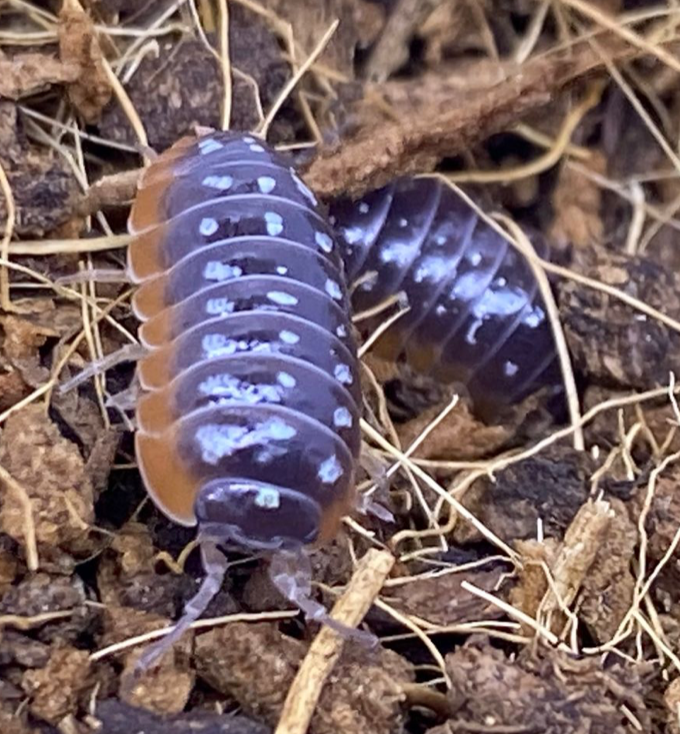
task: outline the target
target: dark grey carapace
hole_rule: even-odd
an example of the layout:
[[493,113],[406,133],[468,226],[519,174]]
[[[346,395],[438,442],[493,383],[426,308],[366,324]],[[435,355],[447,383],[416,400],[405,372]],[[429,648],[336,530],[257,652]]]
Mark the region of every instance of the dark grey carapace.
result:
[[[388,298],[402,292],[409,310],[384,332],[374,349],[389,360],[403,355],[415,369],[442,381],[463,383],[480,412],[492,413],[502,406],[516,402],[544,386],[559,388],[561,384],[553,337],[535,277],[525,258],[488,224],[480,220],[474,210],[441,181],[431,178],[404,178],[357,200],[338,200],[331,205],[329,219],[336,229],[349,282],[356,282],[351,301],[355,313],[376,308]],[[539,257],[549,255],[546,241],[537,234],[531,239]],[[361,324],[370,331],[385,315]]]
[[178,523],[198,526],[207,579],[170,638],[148,651],[141,665],[146,668],[203,610],[222,582],[227,565],[218,543],[274,552],[272,579],[309,615],[326,619],[325,610],[309,598],[310,571],[302,550],[307,544],[330,539],[353,504],[355,464],[360,448],[359,404],[361,398],[357,352],[349,316],[349,303],[341,259],[333,231],[320,211],[315,198],[288,164],[262,141],[244,134],[214,132],[178,141],[144,172],[130,218],[129,276],[139,285],[132,303],[141,322],[140,339],[147,352],[137,367],[142,394],[137,403],[136,455],[144,483],[161,510]]

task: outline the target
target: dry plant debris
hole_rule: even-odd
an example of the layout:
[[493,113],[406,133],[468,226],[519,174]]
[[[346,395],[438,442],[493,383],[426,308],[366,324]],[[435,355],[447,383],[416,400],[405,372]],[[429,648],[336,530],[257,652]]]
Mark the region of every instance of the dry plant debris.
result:
[[69,101],[87,123],[98,122],[101,112],[112,96],[112,91],[103,62],[103,55],[97,36],[93,21],[76,2],[64,2],[59,17],[58,37],[60,58],[63,64],[78,68],[77,78],[71,80],[67,87]]
[[[11,734],[157,733],[258,734],[278,732],[534,732],[680,732],[680,635],[677,387],[680,321],[677,237],[680,226],[680,69],[676,4],[462,0],[170,0],[166,3],[10,0],[0,6],[0,299],[0,729]],[[62,396],[57,384],[93,360],[135,341],[127,285],[54,282],[79,268],[123,268],[124,221],[148,147],[161,150],[198,125],[218,126],[228,117],[233,129],[265,130],[269,140],[288,149],[320,198],[363,192],[396,176],[434,171],[473,194],[488,214],[501,202],[520,223],[540,228],[559,248],[556,262],[534,264],[549,273],[578,388],[570,423],[540,393],[487,426],[466,401],[396,365],[367,358],[364,473],[359,478],[369,514],[354,514],[337,542],[313,552],[314,578],[324,603],[355,598],[338,612],[352,625],[362,619],[382,640],[373,652],[347,644],[303,621],[268,586],[264,567],[248,557],[235,565],[206,619],[163,658],[159,669],[135,681],[130,674],[143,646],[175,619],[201,579],[190,533],[167,522],[146,502],[120,406],[132,376],[127,366]],[[367,586],[363,573],[374,562],[382,569]]]
[[[17,216],[14,230],[17,235],[28,236],[41,236],[48,232],[52,232],[69,220],[77,194],[77,184],[68,163],[47,148],[31,144],[20,128],[16,106],[11,102],[0,99],[0,163],[5,170],[16,202]],[[7,206],[4,197],[0,202],[0,224],[5,227],[7,216]]]

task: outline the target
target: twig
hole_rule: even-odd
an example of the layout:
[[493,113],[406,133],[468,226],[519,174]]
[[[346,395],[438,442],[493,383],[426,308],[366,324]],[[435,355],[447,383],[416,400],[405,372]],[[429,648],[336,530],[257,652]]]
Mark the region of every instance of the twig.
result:
[[[190,626],[192,630],[208,628],[241,622],[257,622],[284,619],[296,616],[300,612],[294,611],[276,611],[245,614],[234,614],[215,618],[201,619]],[[144,634],[135,636],[113,644],[99,650],[90,655],[90,660],[94,662],[126,650],[141,644],[165,637],[174,629],[175,625],[170,625],[165,628],[154,630]]]
[[229,129],[231,117],[232,99],[232,91],[231,68],[229,40],[229,19],[228,0],[219,0],[219,26],[220,48],[220,58],[223,80],[223,97],[221,113],[221,128],[225,130]]
[[448,180],[454,183],[506,183],[520,180],[537,175],[555,166],[563,156],[570,144],[573,134],[589,110],[598,104],[606,84],[605,80],[598,80],[591,85],[590,89],[581,102],[571,110],[565,118],[561,127],[550,149],[544,154],[526,164],[509,169],[470,171],[466,171],[447,175]]
[[[381,599],[376,599],[375,603],[377,608],[381,609],[402,625],[411,631],[414,636],[418,638],[430,654],[440,670],[448,689],[452,688],[452,683],[446,671],[446,662],[442,654],[423,628],[429,626],[425,620],[416,620],[413,615],[400,612],[400,611]],[[432,626],[433,631],[437,626]]]
[[[305,734],[324,685],[342,650],[344,639],[334,630],[324,625],[310,647],[288,692],[275,734]],[[396,559],[388,552],[371,549],[361,559],[345,591],[333,608],[332,617],[345,625],[354,627],[361,621],[379,593]]]
[[632,45],[647,53],[651,54],[677,72],[680,71],[680,60],[663,48],[648,41],[642,36],[622,25],[618,19],[600,10],[595,4],[586,2],[582,0],[559,0],[562,4],[572,8],[604,28],[614,33]]
[[[0,247],[0,256],[5,261],[9,260],[10,248],[10,243],[13,233],[16,221],[16,208],[11,186],[9,180],[2,164],[0,162],[0,186],[6,203],[7,215],[3,237]],[[4,265],[0,271],[0,304],[7,313],[12,310],[10,295],[9,274],[7,267]]]
[[511,617],[516,619],[527,626],[531,628],[550,643],[558,648],[569,652],[569,648],[563,643],[559,639],[555,634],[527,614],[467,581],[463,580],[461,583],[461,588],[479,597],[502,610]]
[[329,27],[315,48],[305,61],[299,68],[282,90],[275,101],[261,124],[256,131],[259,136],[266,139],[269,128],[281,107],[301,79],[325,49],[328,43],[338,27],[340,21],[336,19]]
[[453,517],[460,515],[485,537],[489,541],[502,550],[514,561],[519,563],[520,559],[517,553],[507,544],[486,527],[480,520],[440,485],[428,474],[415,464],[403,453],[389,443],[371,426],[363,418],[361,421],[362,431],[385,450],[401,462],[439,496],[442,500],[450,505],[450,510]]
[[[102,56],[102,65],[114,93],[137,137],[140,144],[143,148],[148,148],[148,138],[142,122],[130,98],[122,84],[106,59]],[[148,158],[144,155],[144,159],[146,163],[150,162]]]
[[29,570],[33,572],[38,570],[39,566],[39,560],[34,519],[31,499],[26,489],[2,466],[0,466],[0,478],[14,494],[16,498],[22,506],[24,513],[24,525],[23,529],[27,566]]
[[[104,251],[126,247],[131,239],[131,235],[124,234],[120,235],[78,239],[30,240],[15,241],[9,244],[9,255],[46,256],[60,254],[80,254]],[[3,256],[3,261],[8,259]]]
[[23,631],[28,631],[44,624],[54,621],[71,617],[76,613],[77,609],[69,609],[65,610],[57,610],[50,612],[46,612],[31,616],[23,616],[14,614],[0,615],[0,630],[4,627],[9,627]]
[[581,426],[581,414],[578,391],[570,355],[559,312],[554,295],[544,269],[534,257],[535,251],[529,239],[517,224],[507,217],[499,215],[497,219],[501,220],[512,233],[513,237],[527,261],[537,282],[550,323],[556,351],[558,356],[570,419],[574,428],[573,437],[574,449],[581,451],[585,450],[585,442]]

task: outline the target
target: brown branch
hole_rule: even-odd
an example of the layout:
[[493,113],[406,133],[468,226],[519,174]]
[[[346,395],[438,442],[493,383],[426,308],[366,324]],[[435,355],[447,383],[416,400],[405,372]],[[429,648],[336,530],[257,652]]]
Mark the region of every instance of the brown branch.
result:
[[[370,104],[368,94],[362,102],[364,110],[359,109],[359,130],[340,146],[320,155],[310,166],[304,179],[320,197],[332,197],[341,194],[357,195],[367,190],[384,185],[396,176],[431,171],[443,157],[455,155],[495,133],[510,128],[528,114],[546,105],[568,85],[600,69],[605,62],[585,41],[568,52],[555,52],[534,58],[521,65],[498,66],[499,80],[470,91],[461,90],[460,72],[454,76],[430,75],[412,80],[387,83],[373,90],[373,97],[380,96],[383,108],[392,109],[391,119],[366,109]],[[600,41],[610,59],[619,60],[640,52],[619,41],[606,42]],[[471,70],[470,78],[477,76]]]

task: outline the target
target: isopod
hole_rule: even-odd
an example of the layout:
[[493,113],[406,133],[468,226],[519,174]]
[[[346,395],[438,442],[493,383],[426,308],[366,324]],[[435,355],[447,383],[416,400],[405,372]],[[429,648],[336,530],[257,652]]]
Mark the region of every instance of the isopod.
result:
[[273,553],[272,576],[278,586],[310,616],[326,618],[324,607],[309,599],[309,572],[302,551],[308,544],[330,540],[354,501],[355,467],[360,448],[360,389],[357,350],[350,318],[344,268],[334,234],[313,195],[290,166],[260,139],[237,133],[215,132],[181,139],[144,171],[129,219],[128,275],[137,286],[132,309],[142,324],[138,335],[146,352],[137,365],[141,394],[136,403],[136,457],[146,489],[166,516],[183,525],[197,525],[206,569],[206,581],[170,638],[148,652],[143,665],[164,650],[199,615],[221,584],[227,564],[217,545],[230,545]]
[[[393,360],[403,356],[414,369],[442,381],[463,384],[480,414],[492,414],[501,407],[519,401],[544,386],[559,390],[561,381],[552,332],[535,276],[525,258],[444,183],[436,178],[402,178],[357,200],[341,199],[331,203],[329,221],[335,226],[349,282],[354,283],[352,305],[355,313],[370,311],[400,292],[408,309],[381,336],[374,348],[378,355]],[[539,257],[549,256],[549,248],[544,238],[535,233],[531,241]],[[363,322],[367,331],[375,328],[376,318]]]

